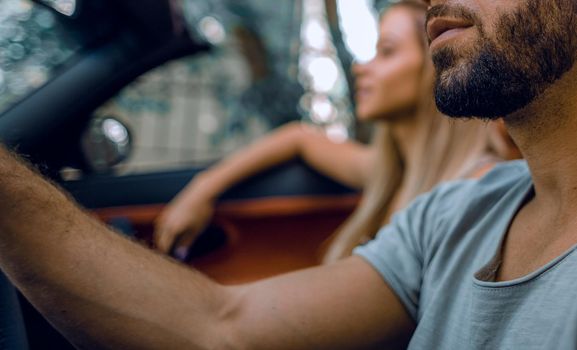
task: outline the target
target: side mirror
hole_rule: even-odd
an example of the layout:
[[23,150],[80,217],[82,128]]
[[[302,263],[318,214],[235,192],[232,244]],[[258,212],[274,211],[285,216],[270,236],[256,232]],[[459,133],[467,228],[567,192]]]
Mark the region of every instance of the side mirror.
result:
[[81,140],[81,148],[86,164],[91,171],[99,173],[106,173],[111,171],[114,166],[129,158],[132,152],[132,137],[129,127],[114,116],[100,116],[92,119],[84,133]]
[[188,25],[188,29],[191,35],[202,42],[206,42],[214,46],[219,46],[227,39],[227,32],[222,20],[223,16],[229,15],[220,3],[213,0],[198,0],[196,1],[183,1],[183,14]]

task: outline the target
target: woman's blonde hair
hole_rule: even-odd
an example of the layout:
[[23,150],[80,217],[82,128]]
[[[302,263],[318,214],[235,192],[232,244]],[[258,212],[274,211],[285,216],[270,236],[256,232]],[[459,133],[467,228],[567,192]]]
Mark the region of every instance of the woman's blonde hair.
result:
[[[423,32],[421,39],[425,58],[422,76],[422,96],[417,107],[418,129],[418,158],[410,172],[405,171],[407,166],[401,156],[397,141],[393,137],[390,126],[380,122],[375,131],[371,147],[375,147],[377,157],[374,161],[374,169],[364,189],[361,201],[351,216],[335,233],[325,256],[325,263],[350,255],[354,247],[366,240],[373,238],[377,232],[390,218],[393,208],[403,208],[419,194],[429,191],[440,182],[466,176],[490,153],[488,136],[489,130],[485,123],[473,120],[466,121],[452,120],[442,115],[436,108],[433,97],[434,77],[434,69],[428,52],[428,42],[424,33],[426,5],[419,1],[403,0],[393,4],[387,9],[405,7],[413,12],[418,32]],[[401,198],[394,198],[402,184],[404,190]]]

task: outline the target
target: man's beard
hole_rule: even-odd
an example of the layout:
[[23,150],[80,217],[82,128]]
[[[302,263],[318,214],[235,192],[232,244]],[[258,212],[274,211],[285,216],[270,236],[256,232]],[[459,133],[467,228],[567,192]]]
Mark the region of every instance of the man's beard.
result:
[[[485,119],[495,119],[508,115],[525,107],[565,73],[571,69],[576,60],[577,46],[576,20],[577,6],[573,0],[527,0],[526,4],[513,14],[504,15],[497,21],[496,40],[489,39],[477,18],[462,8],[457,9],[455,15],[466,14],[468,19],[472,19],[479,32],[479,39],[473,49],[461,53],[449,47],[437,50],[432,57],[437,73],[435,88],[435,100],[440,111],[452,117],[477,117]],[[451,9],[444,9],[445,13],[451,13]]]

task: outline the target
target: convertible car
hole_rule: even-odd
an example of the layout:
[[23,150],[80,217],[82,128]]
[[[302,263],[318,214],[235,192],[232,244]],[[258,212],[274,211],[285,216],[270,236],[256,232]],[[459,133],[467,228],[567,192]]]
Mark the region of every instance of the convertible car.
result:
[[[71,53],[60,58],[48,72],[40,70],[43,81],[17,91],[21,94],[6,102],[8,90],[2,90],[2,108],[0,112],[0,140],[35,164],[41,172],[57,183],[91,213],[124,234],[150,247],[154,220],[163,207],[192,178],[211,163],[193,164],[165,170],[120,171],[106,167],[107,162],[120,161],[128,156],[127,138],[133,136],[129,126],[124,128],[122,121],[111,118],[104,120],[96,112],[124,91],[126,87],[150,71],[173,60],[202,55],[213,49],[210,34],[183,24],[182,9],[178,1],[162,0],[119,1],[105,0],[74,1],[2,1],[2,6],[23,6],[22,15],[25,21],[25,10],[39,10],[34,26],[59,26],[50,35],[64,34],[71,43]],[[357,193],[318,174],[297,161],[271,170],[233,188],[220,198],[214,220],[189,253],[186,263],[224,284],[242,283],[317,264],[323,244],[354,207],[358,199]],[[18,303],[0,311],[20,314],[25,329],[26,339],[14,343],[34,349],[66,349],[71,347],[20,294]],[[22,69],[20,74],[34,77],[35,71],[24,65],[25,53],[19,54],[17,36],[27,34],[14,31],[2,34],[2,61],[9,55]],[[208,17],[211,6],[192,6],[188,11],[199,10],[189,21]],[[24,334],[10,335],[14,325],[0,324],[0,336],[12,341]],[[192,119],[203,117],[192,113],[186,117]],[[2,31],[11,30],[3,25]]]

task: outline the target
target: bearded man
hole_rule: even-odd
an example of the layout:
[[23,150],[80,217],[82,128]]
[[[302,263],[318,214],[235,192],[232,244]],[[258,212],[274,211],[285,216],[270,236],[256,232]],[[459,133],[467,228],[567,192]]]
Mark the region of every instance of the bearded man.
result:
[[2,150],[0,157],[0,265],[16,286],[78,347],[154,349],[210,348],[287,349],[343,349],[380,348],[407,345],[412,349],[577,349],[577,196],[577,65],[577,0],[431,0],[427,23],[433,59],[437,69],[436,100],[441,111],[453,117],[493,119],[504,116],[505,124],[527,160],[499,166],[480,181],[469,180],[441,186],[429,194],[423,195],[385,227],[374,241],[357,249],[355,256],[341,262],[242,286],[224,287],[116,235],[83,214],[66,197]]

